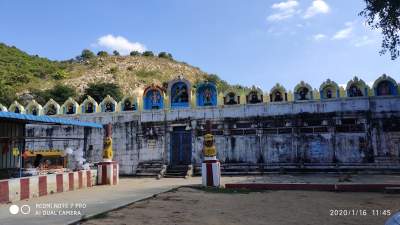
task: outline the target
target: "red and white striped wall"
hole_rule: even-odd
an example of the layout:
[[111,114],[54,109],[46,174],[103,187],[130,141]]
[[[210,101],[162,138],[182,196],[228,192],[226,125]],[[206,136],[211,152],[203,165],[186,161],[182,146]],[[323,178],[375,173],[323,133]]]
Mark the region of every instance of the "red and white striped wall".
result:
[[210,187],[219,187],[220,185],[221,170],[220,169],[220,163],[218,160],[214,159],[215,160],[207,160],[203,161],[202,166],[202,182],[203,186]]
[[117,185],[119,182],[119,165],[117,162],[113,161],[111,162],[101,162],[96,165],[98,165],[97,169],[98,173],[97,182],[98,185]]
[[17,178],[5,180],[0,180],[0,203],[7,203],[32,198],[43,196],[50,194],[63,192],[90,187],[96,185],[97,171],[95,170],[84,170],[80,171],[58,174],[52,174],[40,176],[33,176],[29,177]]

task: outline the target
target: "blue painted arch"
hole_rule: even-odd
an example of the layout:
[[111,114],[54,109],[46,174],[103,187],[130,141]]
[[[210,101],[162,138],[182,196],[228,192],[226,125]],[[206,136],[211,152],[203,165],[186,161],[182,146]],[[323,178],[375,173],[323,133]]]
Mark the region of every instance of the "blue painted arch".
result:
[[217,97],[218,97],[217,93],[217,89],[215,84],[210,82],[206,82],[204,83],[200,83],[197,88],[196,91],[196,105],[200,107],[205,106],[216,106],[217,104]]
[[143,106],[144,110],[152,110],[163,109],[164,107],[164,99],[163,92],[160,88],[156,87],[149,87],[144,91],[143,100],[144,105]]
[[188,108],[190,104],[190,88],[186,83],[182,81],[178,81],[178,82],[173,83],[170,90],[170,97],[171,107],[172,109],[177,108]]

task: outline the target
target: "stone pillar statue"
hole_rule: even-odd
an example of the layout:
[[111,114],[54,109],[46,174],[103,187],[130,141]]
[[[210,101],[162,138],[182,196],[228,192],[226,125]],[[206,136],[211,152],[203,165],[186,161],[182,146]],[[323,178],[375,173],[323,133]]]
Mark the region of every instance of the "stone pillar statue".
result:
[[202,185],[206,187],[219,187],[220,185],[220,179],[221,175],[220,168],[220,162],[216,159],[217,152],[216,150],[214,137],[211,132],[211,122],[207,120],[206,129],[206,133],[204,136],[204,140],[203,155],[204,157],[202,165]]
[[98,163],[98,170],[97,183],[100,185],[115,185],[119,183],[119,167],[118,162],[111,160],[113,159],[112,140],[112,126],[109,122],[109,124],[103,126],[105,132],[103,144],[103,161]]
[[106,162],[111,162],[113,157],[112,142],[112,127],[110,123],[104,126],[105,132],[105,134],[103,144],[103,161]]

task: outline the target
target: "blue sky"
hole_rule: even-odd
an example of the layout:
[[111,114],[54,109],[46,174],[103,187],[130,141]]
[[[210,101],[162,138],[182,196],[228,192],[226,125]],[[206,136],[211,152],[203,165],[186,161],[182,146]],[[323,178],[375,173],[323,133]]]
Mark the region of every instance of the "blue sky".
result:
[[400,60],[391,61],[389,55],[379,56],[381,38],[379,31],[372,31],[363,25],[363,19],[357,14],[366,6],[363,0],[340,1],[336,0],[263,0],[218,0],[186,1],[182,0],[110,1],[91,0],[81,1],[76,0],[60,1],[49,0],[35,1],[3,0],[0,4],[1,15],[0,42],[15,46],[29,53],[59,60],[73,58],[86,48],[96,51],[117,49],[121,52],[128,52],[133,49],[142,51],[146,49],[156,52],[165,51],[172,53],[176,59],[199,67],[209,73],[214,73],[231,83],[237,83],[245,85],[256,85],[268,91],[277,81],[290,90],[299,82],[303,80],[318,88],[323,81],[329,78],[342,85],[356,75],[368,82],[372,82],[384,72],[400,82]]

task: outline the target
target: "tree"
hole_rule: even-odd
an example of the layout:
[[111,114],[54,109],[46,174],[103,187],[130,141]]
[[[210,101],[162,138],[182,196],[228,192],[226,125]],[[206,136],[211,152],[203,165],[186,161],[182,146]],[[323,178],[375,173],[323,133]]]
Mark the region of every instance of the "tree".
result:
[[172,54],[165,52],[160,52],[158,55],[159,58],[164,58],[173,60],[171,59],[173,59]]
[[390,52],[391,58],[393,60],[400,56],[400,0],[364,0],[366,3],[366,8],[359,14],[365,17],[369,26],[374,29],[381,29],[383,37],[382,44],[382,48],[380,52],[381,55]]
[[113,53],[114,56],[120,56],[120,53],[116,50],[114,50]]
[[9,106],[16,97],[15,89],[11,86],[6,84],[1,80],[0,81],[0,104],[2,104],[7,107]]
[[35,97],[38,103],[43,104],[45,104],[48,100],[52,99],[59,103],[60,105],[64,103],[69,97],[75,98],[77,95],[77,93],[75,89],[69,86],[61,84],[57,84],[52,88],[44,91],[38,90],[31,90],[31,92]]
[[47,91],[46,101],[47,101],[51,98],[58,102],[58,103],[62,104],[70,97],[74,98],[75,97],[77,96],[77,93],[75,89],[71,87],[66,85],[58,84],[51,89]]
[[142,55],[146,57],[153,57],[154,55],[155,54],[151,51],[145,51],[145,53],[144,51]]
[[108,54],[106,51],[99,51],[97,54],[97,56],[101,57],[105,57],[109,55]]
[[215,83],[215,84],[220,92],[224,92],[229,88],[229,84],[224,80],[220,79],[220,77],[218,75],[214,74],[209,74],[206,78],[207,81]]
[[117,101],[121,100],[123,95],[121,90],[119,86],[115,84],[111,83],[92,83],[88,85],[88,86],[85,90],[85,92],[83,96],[82,95],[82,100],[86,99],[88,95],[89,96],[90,96],[98,102],[100,103],[107,95],[109,95],[115,99]]
[[95,57],[95,54],[91,51],[88,49],[84,49],[79,57],[80,60],[87,60],[91,59]]
[[130,56],[139,56],[142,54],[138,51],[131,51],[130,54]]

